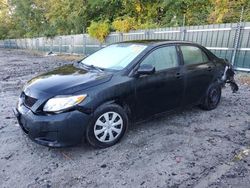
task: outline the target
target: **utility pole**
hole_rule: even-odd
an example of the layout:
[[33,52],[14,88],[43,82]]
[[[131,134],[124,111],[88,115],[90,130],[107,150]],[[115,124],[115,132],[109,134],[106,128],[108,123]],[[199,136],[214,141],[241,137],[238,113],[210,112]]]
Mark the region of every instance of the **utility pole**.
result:
[[86,41],[85,30],[85,26],[83,26],[83,54],[85,57],[86,53]]
[[183,22],[182,26],[184,29],[185,25],[186,13],[185,15],[184,13],[183,18]]
[[186,14],[184,13],[183,17],[183,21],[181,31],[182,33],[181,40],[185,40],[185,36],[186,32],[185,26]]
[[233,66],[235,64],[235,60],[236,56],[239,43],[240,38],[240,34],[242,25],[243,15],[244,11],[244,7],[242,6],[241,14],[240,16],[240,20],[238,24],[237,24],[235,40],[233,53],[231,61]]

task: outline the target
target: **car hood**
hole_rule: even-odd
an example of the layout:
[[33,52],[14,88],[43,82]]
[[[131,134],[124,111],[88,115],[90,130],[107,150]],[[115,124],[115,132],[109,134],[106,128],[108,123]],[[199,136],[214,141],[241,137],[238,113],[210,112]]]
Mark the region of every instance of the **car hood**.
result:
[[49,97],[57,95],[63,95],[72,94],[79,91],[89,88],[108,81],[111,79],[112,75],[111,73],[103,72],[96,70],[91,70],[91,71],[79,68],[73,65],[65,65],[50,72],[43,74],[32,79],[25,85],[24,89],[24,93],[29,96],[36,98],[40,98]]

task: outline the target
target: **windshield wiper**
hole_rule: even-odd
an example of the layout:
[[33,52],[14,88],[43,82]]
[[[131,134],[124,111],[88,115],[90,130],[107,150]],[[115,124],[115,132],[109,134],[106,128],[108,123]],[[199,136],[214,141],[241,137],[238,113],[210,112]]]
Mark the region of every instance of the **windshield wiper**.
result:
[[93,65],[89,65],[79,62],[80,65],[86,67],[88,69],[92,69],[100,71],[98,72],[103,72],[103,69],[95,66]]

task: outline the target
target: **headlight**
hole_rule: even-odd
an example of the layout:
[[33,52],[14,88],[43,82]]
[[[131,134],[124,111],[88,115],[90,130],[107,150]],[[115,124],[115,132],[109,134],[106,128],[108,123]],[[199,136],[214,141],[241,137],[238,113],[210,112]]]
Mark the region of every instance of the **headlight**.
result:
[[48,112],[58,112],[67,109],[76,105],[82,102],[87,96],[86,93],[85,95],[67,96],[57,96],[48,100],[45,105],[43,109],[43,111]]

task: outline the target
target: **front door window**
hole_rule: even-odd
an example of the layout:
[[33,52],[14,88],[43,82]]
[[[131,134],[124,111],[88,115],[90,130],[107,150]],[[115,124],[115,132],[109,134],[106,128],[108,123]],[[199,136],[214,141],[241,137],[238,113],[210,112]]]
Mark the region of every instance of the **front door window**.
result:
[[150,64],[155,67],[156,71],[160,71],[166,69],[176,67],[178,66],[178,60],[177,56],[176,47],[174,46],[168,46],[166,47],[162,47],[155,50],[151,53],[143,60],[142,64]]

